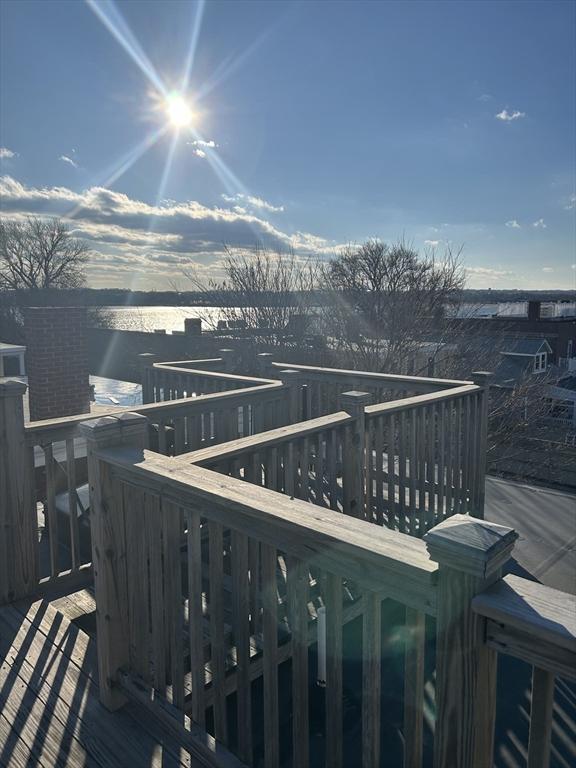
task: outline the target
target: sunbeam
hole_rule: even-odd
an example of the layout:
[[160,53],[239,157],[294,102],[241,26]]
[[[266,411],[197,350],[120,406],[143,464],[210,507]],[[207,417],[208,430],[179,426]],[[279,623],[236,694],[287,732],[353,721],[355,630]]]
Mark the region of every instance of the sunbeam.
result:
[[128,54],[158,91],[167,97],[167,89],[126,22],[112,0],[85,0],[88,6]]
[[[104,171],[97,175],[92,181],[91,186],[97,186],[106,188],[113,184],[140,158],[153,146],[157,143],[160,138],[168,132],[168,126],[162,126],[162,127],[147,135],[142,141],[119,158]],[[79,204],[66,214],[66,218],[73,219],[80,211],[82,204]]]
[[181,86],[181,91],[185,93],[189,85],[195,57],[205,6],[205,0],[199,0],[196,4],[191,36],[190,43],[185,63]]

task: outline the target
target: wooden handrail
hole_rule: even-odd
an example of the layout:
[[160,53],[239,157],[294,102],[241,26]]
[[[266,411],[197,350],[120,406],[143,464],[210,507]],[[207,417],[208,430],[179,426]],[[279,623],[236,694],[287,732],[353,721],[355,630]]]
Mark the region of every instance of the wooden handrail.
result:
[[389,402],[370,405],[365,408],[365,415],[367,419],[379,416],[398,413],[423,406],[437,403],[446,402],[459,398],[472,393],[481,391],[481,387],[473,384],[467,384],[451,389],[424,394]]
[[[458,380],[390,374],[342,369],[326,368],[286,363],[272,362],[274,368],[298,370],[306,377],[318,380],[326,380],[329,376],[349,379],[361,382],[373,382],[383,385],[387,385],[391,388],[418,391],[442,390],[472,384],[471,381]],[[346,386],[350,386],[350,382],[346,382]]]
[[285,426],[215,446],[211,446],[200,450],[178,456],[176,460],[191,464],[205,465],[215,460],[220,461],[225,461],[243,454],[258,451],[300,438],[342,426],[351,423],[352,419],[348,413],[343,411],[299,423]]
[[[168,419],[172,416],[188,415],[190,411],[199,410],[207,406],[213,405],[217,407],[223,405],[232,407],[236,404],[240,405],[250,400],[261,396],[266,393],[279,391],[286,387],[281,382],[271,381],[264,385],[201,395],[193,397],[136,406],[128,406],[121,408],[115,408],[106,413],[98,414],[98,418],[105,416],[115,416],[126,412],[143,414],[148,417],[161,415]],[[41,439],[52,441],[62,440],[75,434],[79,425],[91,417],[88,413],[74,416],[70,416],[31,422],[25,425],[26,439],[28,445],[37,445]]]
[[197,369],[180,368],[176,366],[163,363],[154,363],[151,369],[181,375],[187,375],[196,374],[206,379],[219,380],[230,382],[235,382],[241,385],[255,384],[262,385],[277,383],[277,380],[227,373]]
[[147,450],[143,452],[126,447],[103,449],[96,452],[95,458],[114,468],[115,473],[122,481],[160,495],[168,502],[181,506],[200,507],[207,516],[225,527],[230,527],[332,573],[353,579],[361,589],[376,591],[430,615],[435,615],[437,564],[431,561],[424,542],[338,513],[195,465],[191,465]]
[[473,611],[487,620],[487,643],[494,649],[570,679],[576,679],[576,596],[513,575],[509,575],[474,598],[472,604]]

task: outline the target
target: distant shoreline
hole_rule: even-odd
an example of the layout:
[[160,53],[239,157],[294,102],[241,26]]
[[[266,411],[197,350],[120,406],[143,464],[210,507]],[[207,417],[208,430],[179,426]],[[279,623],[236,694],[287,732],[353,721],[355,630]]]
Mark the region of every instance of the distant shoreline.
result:
[[[70,290],[54,290],[31,292],[0,292],[0,304],[9,304],[35,306],[69,306],[76,305],[94,307],[130,307],[215,307],[248,306],[249,302],[232,292],[227,295],[227,301],[223,303],[221,293],[161,291],[132,291],[120,289],[103,289],[83,288]],[[549,302],[576,301],[576,290],[527,290],[465,289],[462,293],[462,302],[470,304],[476,304],[536,301]],[[262,304],[271,305],[279,299],[275,297],[262,297]],[[322,304],[322,293],[318,292],[313,301],[318,304]],[[300,304],[298,293],[292,295],[294,305]],[[287,296],[282,295],[282,304],[287,305]]]

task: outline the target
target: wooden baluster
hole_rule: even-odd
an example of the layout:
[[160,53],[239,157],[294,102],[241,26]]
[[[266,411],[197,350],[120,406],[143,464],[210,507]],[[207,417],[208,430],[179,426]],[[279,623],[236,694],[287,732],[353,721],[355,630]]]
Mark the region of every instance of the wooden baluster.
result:
[[277,553],[275,548],[268,545],[262,544],[262,574],[263,630],[263,663],[264,709],[264,747],[266,768],[279,768],[279,713],[277,627],[278,606],[276,581]]
[[438,502],[435,520],[435,524],[442,521],[445,517],[446,503],[445,495],[446,491],[445,481],[446,463],[446,459],[445,455],[446,445],[445,437],[446,431],[446,406],[445,402],[441,402],[439,406],[439,445],[438,468]]
[[187,549],[188,573],[189,638],[192,692],[191,701],[192,705],[191,712],[192,719],[201,726],[205,727],[205,677],[203,627],[202,553],[201,548],[201,523],[199,510],[187,508]]
[[462,505],[462,512],[466,513],[470,511],[471,501],[471,477],[472,473],[471,458],[471,443],[472,439],[471,428],[471,400],[470,396],[465,396],[462,403],[463,409],[463,427],[462,444],[463,466],[463,482]]
[[236,650],[237,700],[238,742],[240,758],[248,764],[252,764],[252,718],[250,668],[250,604],[248,570],[248,540],[246,535],[233,530],[231,534],[232,540],[232,550],[231,555],[234,634]]
[[162,505],[163,539],[165,598],[165,619],[168,631],[168,643],[170,662],[170,678],[172,689],[172,704],[182,711],[184,705],[184,682],[183,617],[183,608],[180,545],[182,527],[181,520],[181,509],[176,505],[163,499]]
[[436,404],[432,404],[425,409],[425,413],[428,417],[427,424],[428,449],[427,472],[428,496],[428,504],[426,518],[426,531],[434,526],[435,522],[436,499],[437,493],[437,460],[436,429]]
[[384,418],[380,416],[375,419],[375,457],[376,467],[375,471],[376,491],[376,520],[379,525],[384,525],[384,472],[383,468],[384,454]]
[[78,570],[81,564],[79,533],[78,518],[78,499],[76,485],[76,468],[74,438],[68,438],[66,441],[66,467],[68,499],[68,506],[70,533],[71,563],[72,570]]
[[410,418],[409,430],[410,430],[409,440],[410,446],[409,450],[410,454],[409,465],[409,497],[410,519],[410,534],[414,536],[417,534],[417,512],[416,495],[417,473],[417,416],[418,412],[416,408],[412,408],[408,413]]
[[125,519],[126,539],[127,592],[128,598],[130,667],[146,680],[150,680],[149,659],[149,643],[150,621],[148,609],[148,561],[146,549],[146,532],[144,507],[145,495],[143,489],[122,485],[123,502]]
[[56,486],[55,469],[55,462],[53,454],[53,443],[43,446],[45,466],[46,488],[45,521],[47,523],[49,538],[50,572],[50,577],[57,577],[60,571],[59,542],[59,531],[57,511],[55,505]]
[[315,503],[320,506],[325,506],[324,495],[324,447],[325,433],[318,433],[316,441],[316,450],[314,470],[315,474]]
[[551,747],[551,738],[554,698],[555,676],[552,672],[534,666],[532,676],[530,723],[527,768],[549,768]]
[[299,768],[309,768],[309,737],[308,654],[308,599],[309,577],[308,567],[305,563],[294,558],[287,558],[287,588],[289,620],[291,636],[292,672],[292,701],[293,723],[292,741],[293,745],[293,765]]
[[227,743],[228,736],[225,687],[225,655],[226,651],[224,643],[223,586],[223,529],[220,523],[208,521],[209,539],[209,595],[210,629],[211,663],[215,738],[224,744]]
[[300,490],[299,497],[304,500],[308,501],[310,497],[309,488],[310,454],[310,448],[309,437],[304,437],[300,444]]
[[338,435],[337,430],[333,429],[328,433],[328,441],[327,445],[328,453],[328,470],[329,492],[329,502],[331,510],[338,510],[338,493],[337,470],[337,447]]
[[164,600],[162,558],[162,517],[159,497],[147,493],[144,501],[145,533],[150,576],[150,620],[154,687],[161,695],[164,691],[166,684],[166,656],[164,644]]
[[342,609],[343,605],[342,582],[342,577],[327,573],[326,578],[326,691],[325,695],[326,707],[326,768],[338,768],[342,767],[343,745],[343,691],[342,668]]
[[399,525],[399,529],[402,533],[406,531],[406,416],[405,412],[401,412],[399,418],[399,433],[398,450],[399,478],[398,482],[399,488],[399,505],[398,509]]
[[175,417],[173,422],[174,426],[174,455],[180,455],[185,452],[185,425],[183,417]]
[[405,613],[405,666],[404,689],[404,768],[422,768],[423,731],[424,678],[425,648],[425,615],[421,612],[406,606]]
[[396,526],[395,471],[395,444],[396,440],[395,427],[396,420],[394,414],[390,414],[388,418],[387,441],[387,492],[388,496],[387,515],[387,524],[390,529],[395,530]]
[[366,422],[366,500],[365,519],[374,522],[374,515],[373,511],[374,503],[374,419],[371,419]]
[[417,436],[418,492],[418,536],[420,537],[426,532],[426,411],[425,407],[420,407],[415,410],[415,416],[418,425]]
[[439,563],[436,656],[436,724],[434,746],[434,767],[456,766],[463,768],[484,768],[492,763],[496,692],[496,651],[486,646],[482,621],[472,610],[472,598],[499,578],[513,548],[517,535],[512,529],[459,514],[440,524],[427,533],[425,538],[430,558]]
[[454,408],[452,403],[447,403],[446,426],[447,433],[446,452],[446,461],[447,465],[446,470],[446,497],[444,519],[446,519],[453,514],[454,496],[454,465],[455,461],[454,456]]
[[364,596],[363,629],[362,635],[363,639],[362,692],[362,762],[363,768],[379,768],[380,764],[381,690],[381,597],[373,593],[369,593]]
[[250,537],[249,542],[249,557],[250,579],[250,606],[251,626],[252,634],[256,636],[259,634],[261,627],[261,602],[260,585],[261,581],[260,570],[260,543]]

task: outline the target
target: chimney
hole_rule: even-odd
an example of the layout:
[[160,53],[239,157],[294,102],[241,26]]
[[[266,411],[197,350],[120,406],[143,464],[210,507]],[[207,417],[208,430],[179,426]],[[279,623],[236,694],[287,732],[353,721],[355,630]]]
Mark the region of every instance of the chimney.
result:
[[541,302],[533,300],[528,302],[528,321],[536,321],[540,320]]
[[90,392],[87,347],[87,317],[85,308],[65,307],[27,307],[24,312],[30,417],[33,421],[86,413],[90,412]]

